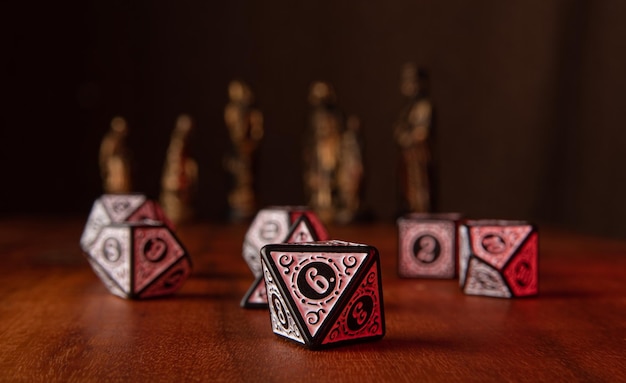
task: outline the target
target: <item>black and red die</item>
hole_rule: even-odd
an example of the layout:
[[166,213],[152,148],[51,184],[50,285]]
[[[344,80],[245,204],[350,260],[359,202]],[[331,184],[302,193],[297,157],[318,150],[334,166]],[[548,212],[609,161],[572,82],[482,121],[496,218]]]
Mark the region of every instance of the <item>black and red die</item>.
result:
[[379,339],[385,335],[385,325],[379,255],[377,249],[371,246],[340,241],[323,241],[317,242],[266,245],[261,252],[262,264],[267,291],[272,331],[278,335],[312,349],[329,347],[353,342]]

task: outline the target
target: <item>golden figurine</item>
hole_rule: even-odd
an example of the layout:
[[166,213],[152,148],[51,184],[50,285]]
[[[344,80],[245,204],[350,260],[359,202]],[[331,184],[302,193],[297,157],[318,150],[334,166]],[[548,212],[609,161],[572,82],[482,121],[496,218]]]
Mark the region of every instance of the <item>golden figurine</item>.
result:
[[360,134],[360,120],[355,116],[350,116],[347,120],[346,129],[342,136],[339,163],[337,174],[338,202],[338,211],[335,219],[340,223],[348,223],[354,220],[359,212],[360,204],[360,198],[364,173],[362,146]]
[[411,63],[406,63],[402,70],[401,93],[408,98],[408,105],[404,108],[394,129],[394,137],[401,151],[400,176],[400,184],[403,212],[431,212],[432,194],[431,168],[432,164],[431,144],[433,123],[433,105],[428,93],[427,75]]
[[198,175],[198,167],[196,161],[191,157],[189,146],[189,139],[193,129],[193,123],[191,118],[184,114],[178,117],[175,128],[172,133],[170,143],[167,151],[162,180],[162,186],[160,198],[160,202],[163,209],[168,218],[176,224],[180,224],[188,222],[193,216],[193,203],[197,189]]
[[331,85],[325,82],[314,82],[310,88],[309,99],[311,110],[308,135],[304,153],[305,171],[305,191],[309,206],[315,211],[324,222],[330,222],[334,220],[336,212],[337,186],[337,175],[340,159],[342,136],[344,129],[344,118],[342,113],[337,109],[335,93]]
[[116,117],[112,119],[111,125],[109,130],[102,140],[100,148],[99,162],[103,184],[104,193],[129,193],[131,190],[131,173],[130,156],[126,144],[126,139],[128,132],[127,122],[121,117]]
[[240,80],[234,80],[229,85],[228,89],[229,101],[225,108],[224,118],[229,134],[232,146],[231,152],[225,159],[224,163],[226,169],[232,176],[233,185],[228,195],[228,201],[230,208],[231,220],[245,220],[251,218],[256,211],[257,207],[256,195],[254,185],[254,176],[255,156],[259,145],[264,135],[263,116],[261,112],[254,107],[254,96],[248,85]]

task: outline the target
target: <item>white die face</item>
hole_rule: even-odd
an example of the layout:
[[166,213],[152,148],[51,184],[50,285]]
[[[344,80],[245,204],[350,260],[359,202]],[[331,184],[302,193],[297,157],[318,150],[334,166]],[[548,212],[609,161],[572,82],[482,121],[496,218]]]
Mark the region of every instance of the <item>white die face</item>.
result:
[[116,223],[123,222],[146,201],[146,196],[139,194],[106,194],[95,200],[80,240],[81,247],[85,253],[98,237],[103,227],[112,223]]
[[496,270],[475,258],[470,258],[464,290],[465,293],[471,295],[477,295],[497,297],[510,298],[512,295],[501,274]]
[[[92,260],[98,264],[104,273],[112,281],[104,281],[107,286],[113,281],[126,294],[130,294],[131,290],[131,274],[130,267],[131,251],[130,247],[131,239],[131,230],[127,227],[115,227],[107,226],[101,230],[100,234],[94,243],[90,247],[88,252]],[[97,274],[102,278],[102,273]]]
[[97,238],[103,227],[111,223],[111,220],[104,206],[100,200],[96,200],[92,208],[80,240],[81,247],[85,253]]
[[123,222],[146,201],[146,196],[139,194],[122,194],[118,195],[114,194],[106,194],[99,199],[104,206],[113,223],[114,222]]
[[249,267],[257,278],[261,274],[260,248],[268,244],[284,242],[288,233],[290,224],[289,212],[288,208],[270,208],[261,210],[257,215],[251,224],[245,236],[243,248],[243,256]]
[[456,229],[454,221],[411,220],[400,220],[398,224],[399,232],[399,259],[398,264],[400,277],[454,278],[455,273],[455,245]]

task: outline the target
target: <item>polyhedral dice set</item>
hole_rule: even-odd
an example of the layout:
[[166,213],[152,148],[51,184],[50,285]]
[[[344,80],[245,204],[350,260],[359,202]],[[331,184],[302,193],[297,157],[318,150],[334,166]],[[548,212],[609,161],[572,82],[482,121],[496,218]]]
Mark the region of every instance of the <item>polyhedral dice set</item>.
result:
[[323,241],[316,242],[289,244],[269,244],[261,250],[263,271],[267,289],[272,329],[274,333],[312,349],[332,346],[357,341],[378,339],[384,336],[385,328],[380,262],[378,252],[374,247],[340,241]]
[[[328,232],[314,212],[305,207],[282,206],[262,209],[250,225],[243,244],[243,256],[256,279],[241,301],[241,307],[268,307],[272,332],[312,350],[383,338],[385,326],[380,259],[377,249],[373,246],[329,239]],[[458,273],[461,289],[465,294],[507,298],[534,295],[538,292],[538,234],[535,226],[522,221],[482,220],[465,220],[457,213],[442,214],[410,214],[398,219],[398,276],[405,278],[454,278]],[[89,263],[111,293],[122,297],[139,299],[166,295],[176,292],[191,273],[191,261],[189,255],[174,233],[174,228],[157,203],[140,194],[105,194],[95,201],[80,241]]]
[[243,246],[243,256],[254,276],[255,280],[241,301],[241,306],[248,308],[266,308],[268,304],[261,265],[260,251],[263,246],[273,243],[291,243],[320,241],[328,239],[328,232],[315,213],[306,207],[298,206],[275,206],[263,209],[258,212],[246,233]]
[[178,290],[191,272],[191,261],[187,252],[174,233],[172,225],[163,214],[158,204],[141,194],[113,195],[102,195],[94,204],[80,240],[81,247],[94,271],[100,278],[111,293],[126,298],[146,298],[167,295]]
[[415,278],[453,278],[458,268],[460,287],[465,294],[507,298],[536,295],[538,291],[538,235],[536,227],[529,223],[522,221],[490,220],[461,220],[458,214],[412,214],[398,219],[399,252],[398,257],[398,273],[400,277]]

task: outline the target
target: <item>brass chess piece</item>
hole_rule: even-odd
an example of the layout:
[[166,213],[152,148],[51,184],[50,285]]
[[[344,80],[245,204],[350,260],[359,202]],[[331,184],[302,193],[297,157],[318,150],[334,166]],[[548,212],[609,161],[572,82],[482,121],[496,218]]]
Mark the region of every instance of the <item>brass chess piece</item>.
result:
[[394,138],[401,152],[400,171],[400,188],[403,212],[431,212],[432,194],[432,182],[431,178],[432,156],[431,144],[433,125],[433,105],[430,99],[426,73],[418,70],[414,64],[408,63],[403,66],[401,82],[401,92],[408,100],[407,106],[403,109],[394,128]]
[[128,132],[128,127],[126,121],[121,117],[116,117],[112,119],[110,129],[104,137],[100,145],[99,163],[103,185],[104,193],[110,194],[119,193],[129,193],[132,187],[131,182],[131,174],[130,155],[126,145],[126,139]]
[[160,198],[161,205],[167,217],[176,224],[180,224],[188,222],[193,216],[193,203],[197,189],[198,175],[198,169],[197,162],[192,158],[189,146],[190,140],[190,136],[193,130],[193,123],[191,117],[184,114],[178,117],[175,127],[172,133],[170,143],[167,150],[162,179],[162,186]]
[[228,195],[231,219],[236,221],[249,219],[255,214],[257,206],[254,177],[254,170],[256,153],[264,134],[263,115],[254,105],[254,96],[248,85],[240,80],[234,80],[229,85],[228,89],[229,101],[225,108],[224,118],[231,142],[231,151],[224,160],[224,166],[231,175],[232,181],[232,187]]
[[309,101],[311,108],[308,133],[304,151],[305,179],[305,192],[309,205],[325,223],[335,220],[337,199],[337,174],[339,166],[341,151],[342,136],[344,129],[344,117],[337,105],[335,93],[331,85],[325,82],[315,82],[310,86]]

